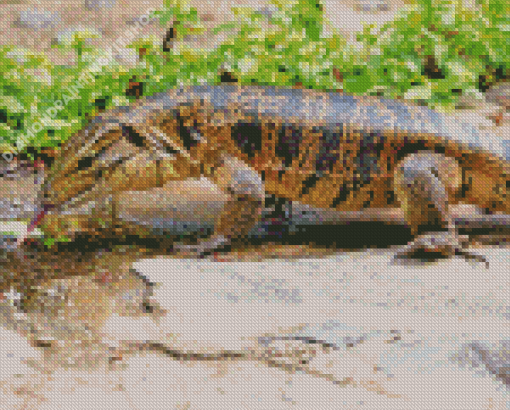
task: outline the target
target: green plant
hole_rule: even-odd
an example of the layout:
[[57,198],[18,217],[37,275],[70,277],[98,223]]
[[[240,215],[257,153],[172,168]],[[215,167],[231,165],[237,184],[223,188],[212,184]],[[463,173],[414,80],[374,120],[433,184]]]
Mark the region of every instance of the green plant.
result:
[[[221,73],[227,71],[242,84],[274,85],[337,90],[358,94],[372,94],[395,98],[417,99],[436,108],[452,108],[460,95],[469,95],[477,99],[492,82],[510,76],[510,5],[500,0],[478,0],[480,12],[464,8],[460,0],[416,0],[402,9],[394,20],[380,27],[366,26],[357,38],[360,46],[356,49],[332,28],[327,35],[324,29],[329,24],[319,0],[271,0],[269,12],[240,7],[234,9],[235,20],[210,30],[206,29],[197,11],[185,0],[166,0],[163,8],[154,13],[165,28],[174,27],[174,46],[167,52],[163,52],[160,39],[144,37],[135,40],[128,46],[138,51],[140,62],[128,68],[114,60],[97,70],[91,71],[95,61],[107,55],[107,51],[89,44],[89,39],[97,37],[97,33],[86,31],[72,31],[55,46],[65,51],[73,50],[77,63],[71,66],[51,65],[43,54],[11,47],[0,48],[0,147],[5,150],[30,133],[33,124],[45,120],[43,129],[29,137],[28,146],[58,146],[87,122],[89,117],[109,107],[128,104],[133,99],[125,94],[131,78],[143,79],[145,96],[176,86],[219,82]],[[185,41],[189,36],[213,38],[221,35],[228,37],[216,47],[209,50],[194,48]],[[49,112],[60,99],[66,101],[58,110]],[[80,84],[79,78],[88,73],[89,80]]]
[[[460,0],[422,0],[404,10],[398,18],[384,25],[378,31],[373,27],[368,27],[357,37],[365,46],[367,71],[374,80],[374,88],[386,96],[394,98],[400,97],[416,99],[420,99],[432,106],[442,105],[451,106],[461,94],[481,98],[480,77],[496,71],[507,72],[510,65],[509,6],[492,0],[484,1],[483,14],[464,8]],[[505,18],[502,10],[506,10]]]

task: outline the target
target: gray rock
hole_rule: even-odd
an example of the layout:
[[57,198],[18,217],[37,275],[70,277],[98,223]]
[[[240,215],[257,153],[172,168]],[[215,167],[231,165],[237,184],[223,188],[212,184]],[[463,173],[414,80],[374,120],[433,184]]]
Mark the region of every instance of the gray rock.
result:
[[15,162],[7,164],[2,164],[2,168],[0,174],[0,221],[9,221],[32,218],[37,208],[37,196],[44,179],[44,172],[41,170],[36,170],[27,163],[22,162],[18,163]]
[[499,346],[489,346],[488,344],[478,341],[467,344],[454,357],[462,367],[471,366],[477,374],[484,375],[487,373],[500,380],[505,386],[510,386],[510,340],[503,340],[499,342]]
[[114,7],[116,3],[116,0],[85,0],[85,5],[87,9],[92,10],[110,9]]
[[486,100],[492,103],[498,104],[508,110],[510,109],[510,83],[500,83],[490,88],[485,94]]
[[38,30],[42,29],[53,28],[60,20],[60,16],[58,12],[42,11],[34,9],[33,10],[29,10],[21,11],[18,19],[15,23],[15,25],[21,27],[34,29]]
[[275,6],[266,6],[257,10],[257,14],[258,13],[264,16],[265,16],[269,19],[273,18],[274,14],[278,12],[280,10]]
[[385,0],[358,0],[355,6],[355,10],[362,12],[375,12],[388,11],[390,8],[388,2]]

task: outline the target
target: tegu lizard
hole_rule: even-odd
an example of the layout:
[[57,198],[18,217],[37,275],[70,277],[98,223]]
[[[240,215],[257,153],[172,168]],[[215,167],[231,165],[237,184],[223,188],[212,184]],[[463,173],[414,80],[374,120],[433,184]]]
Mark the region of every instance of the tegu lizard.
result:
[[[128,107],[122,107],[100,114],[64,144],[45,183],[43,203],[32,223],[55,238],[83,233],[90,235],[164,234],[179,226],[198,231],[210,223],[214,227],[211,235],[194,246],[181,244],[180,249],[203,254],[228,245],[234,239],[243,238],[258,221],[267,196],[307,207],[357,217],[367,213],[383,221],[389,210],[399,209],[416,240],[405,251],[420,249],[457,254],[464,252],[450,212],[452,204],[474,204],[487,214],[510,213],[510,157],[503,149],[503,142],[426,108],[374,97],[356,97],[330,92],[259,86],[220,85],[174,89],[145,98]],[[210,182],[209,187],[199,184],[204,178]]]

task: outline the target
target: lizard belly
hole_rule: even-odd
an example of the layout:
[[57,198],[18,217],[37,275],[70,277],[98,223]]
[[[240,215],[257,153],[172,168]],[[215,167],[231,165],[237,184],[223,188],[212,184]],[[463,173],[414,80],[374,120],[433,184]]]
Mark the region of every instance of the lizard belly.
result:
[[228,196],[209,180],[205,178],[198,179],[192,178],[184,180],[178,180],[167,182],[164,186],[143,191],[124,191],[116,195],[115,199],[116,205],[116,217],[132,228],[135,232],[150,235],[189,235],[213,230],[215,224],[228,200]]

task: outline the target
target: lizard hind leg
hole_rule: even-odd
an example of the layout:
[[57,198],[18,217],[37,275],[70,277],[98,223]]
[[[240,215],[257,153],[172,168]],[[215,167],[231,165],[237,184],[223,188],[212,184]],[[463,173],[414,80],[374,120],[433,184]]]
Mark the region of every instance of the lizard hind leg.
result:
[[396,256],[401,259],[412,257],[430,258],[447,257],[458,255],[470,260],[486,262],[483,257],[471,254],[466,251],[468,239],[457,234],[454,223],[448,212],[449,199],[460,189],[462,182],[462,173],[460,167],[454,159],[432,152],[419,152],[405,157],[395,170],[394,186],[395,191],[403,209],[406,222],[410,227],[415,240]]

